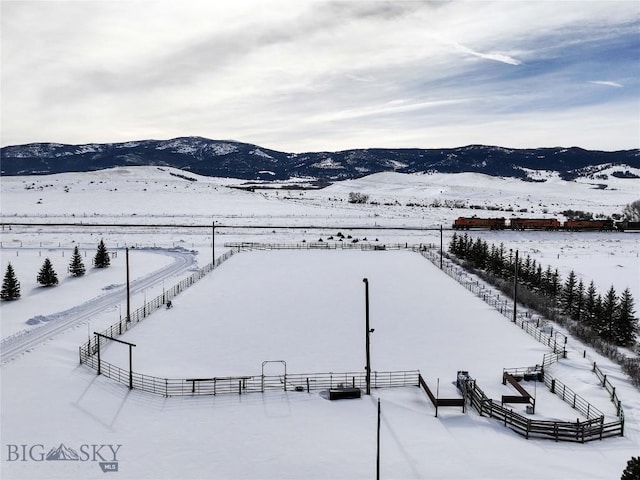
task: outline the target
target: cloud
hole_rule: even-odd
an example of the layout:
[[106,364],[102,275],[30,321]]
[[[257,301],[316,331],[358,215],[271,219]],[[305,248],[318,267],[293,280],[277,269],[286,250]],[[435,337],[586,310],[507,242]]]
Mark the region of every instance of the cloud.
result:
[[617,88],[623,88],[623,85],[619,83],[611,81],[589,81],[588,83],[594,84],[596,85],[600,85]]
[[476,51],[470,48],[463,45],[457,43],[451,42],[452,45],[458,50],[468,54],[474,56],[485,59],[499,62],[515,66],[522,65],[522,62],[508,55],[501,53],[484,53]]
[[[589,144],[600,142],[602,147],[624,148],[638,144],[638,137],[628,132],[640,129],[638,114],[624,105],[637,105],[640,98],[640,78],[637,4],[633,1],[583,3],[579,9],[569,2],[508,2],[324,1],[188,1],[181,3],[150,0],[126,2],[46,2],[25,0],[3,4],[1,21],[2,145],[46,141],[77,143],[197,135],[213,138],[234,138],[291,151],[364,147],[367,140],[381,146],[429,146],[437,138],[440,146],[456,146],[464,143],[531,144],[531,118],[545,126],[550,115],[556,118],[553,135],[539,137],[541,143],[563,144],[560,137],[579,139],[570,131],[590,130]],[[609,129],[596,136],[585,118],[601,118],[605,108],[629,129]],[[601,78],[603,73],[617,81],[583,79]],[[561,115],[579,109],[581,116]]]

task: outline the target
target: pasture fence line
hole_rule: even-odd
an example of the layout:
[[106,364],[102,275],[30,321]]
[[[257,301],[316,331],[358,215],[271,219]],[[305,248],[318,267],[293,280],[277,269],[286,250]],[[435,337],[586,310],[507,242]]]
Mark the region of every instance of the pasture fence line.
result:
[[[164,290],[162,294],[150,300],[145,302],[143,306],[135,310],[127,317],[118,321],[100,333],[107,337],[116,338],[132,328],[158,309],[166,305],[168,301],[172,299],[204,277],[239,251],[236,249],[231,249],[210,263],[200,269],[179,282],[172,287]],[[109,341],[100,335],[96,341],[90,340],[79,347],[80,364],[86,361],[87,357],[96,354],[98,349],[98,341],[100,347]]]
[[[598,409],[568,387],[559,380],[546,373],[544,375],[544,383],[549,389],[551,393],[553,393],[574,409],[580,412],[588,419],[604,418],[604,414]],[[621,431],[620,435],[622,435],[622,422],[621,425]]]
[[512,430],[528,439],[533,438],[551,439],[557,441],[563,441],[584,443],[594,440],[601,440],[605,438],[623,435],[623,423],[619,420],[605,423],[604,414],[597,417],[593,415],[585,421],[568,422],[541,420],[537,420],[521,415],[491,399],[477,386],[475,380],[469,378],[460,382],[462,391],[465,398],[470,404],[482,416],[487,416],[499,421]]
[[620,401],[617,395],[615,386],[608,380],[607,375],[603,373],[601,369],[596,365],[596,361],[593,364],[593,371],[602,383],[602,385],[607,391],[610,395],[610,399],[616,408],[618,416],[624,424],[624,412]]
[[[549,366],[563,358],[566,358],[566,349],[567,337],[559,331],[554,331],[552,326],[547,324],[541,316],[530,316],[529,312],[519,313],[514,320],[513,315],[513,301],[494,292],[478,280],[474,279],[461,267],[456,265],[447,258],[442,263],[442,270],[463,286],[490,305],[541,343],[549,347],[552,351],[544,355],[541,365],[545,383],[552,391],[566,402],[589,418],[593,411],[597,411],[598,416],[602,413],[568,388],[558,380],[551,377],[544,371],[544,367]],[[621,436],[624,428],[624,413],[622,405],[615,392],[615,388],[597,366],[594,361],[593,370],[609,393],[611,401],[616,409]],[[433,249],[428,250],[420,249],[419,253],[435,265],[440,266],[440,251]]]
[[[449,260],[444,259],[441,270],[495,309],[541,343],[551,348],[554,353],[561,353],[566,356],[565,346],[567,337],[559,331],[553,332],[553,327],[547,326],[541,316],[534,316],[527,312],[519,312],[514,321],[513,314],[513,302],[505,296],[494,292],[483,283],[471,277],[466,271]],[[439,251],[433,249],[421,249],[417,250],[421,255],[439,267],[440,259]]]
[[[127,370],[100,359],[99,348],[110,340],[104,337],[116,338],[134,326],[238,252],[249,250],[333,248],[313,246],[312,241],[298,244],[263,244],[259,243],[225,244],[231,250],[137,309],[129,318],[118,322],[79,347],[80,363],[117,382],[148,393],[165,396],[181,396],[239,394],[273,391],[294,391],[298,392],[350,387],[366,388],[366,372],[292,374],[274,375],[256,375],[174,379],[157,377]],[[603,413],[556,379],[544,372],[544,367],[550,365],[566,355],[564,348],[558,350],[556,338],[536,327],[537,333],[531,333],[531,319],[525,318],[518,325],[554,351],[545,354],[541,365],[519,369],[503,369],[511,374],[544,374],[545,386],[586,417],[588,421],[565,422],[534,420],[518,414],[489,398],[477,386],[473,379],[459,381],[463,399],[435,399],[436,415],[438,406],[463,406],[468,401],[479,413],[499,420],[518,433],[526,437],[550,438],[555,440],[582,442],[623,435],[624,413],[614,387],[594,362],[593,370],[609,393],[617,411],[618,421],[605,423]],[[433,396],[417,369],[405,371],[371,372],[371,388],[384,388],[413,386],[422,387],[433,401]],[[418,252],[435,263],[441,258],[433,254],[434,245],[382,244],[384,245],[345,243],[345,249],[375,250],[388,249],[409,249]],[[472,281],[447,262],[445,271],[470,290],[491,299],[477,281]],[[498,300],[493,306],[501,304]]]
[[[338,372],[298,374],[225,376],[204,378],[164,378],[132,372],[100,359],[100,371],[102,375],[117,382],[145,392],[166,397],[181,396],[222,395],[235,394],[262,393],[270,391],[288,391],[305,392],[347,387],[366,388],[366,372]],[[383,388],[419,386],[419,370],[409,371],[371,371],[371,388]],[[82,363],[98,371],[98,362],[97,355],[90,355],[87,350],[82,350]]]
[[413,251],[423,248],[433,248],[433,244],[424,244],[420,245],[405,243],[385,243],[361,241],[354,242],[327,241],[318,241],[314,242],[278,243],[242,242],[226,242],[224,246],[244,251],[259,250],[355,250],[372,251],[397,250],[408,249]]

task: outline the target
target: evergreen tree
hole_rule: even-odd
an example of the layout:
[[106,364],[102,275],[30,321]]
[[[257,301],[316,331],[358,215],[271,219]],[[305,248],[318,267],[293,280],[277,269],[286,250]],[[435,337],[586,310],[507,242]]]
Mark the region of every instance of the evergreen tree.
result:
[[94,258],[94,266],[97,268],[107,268],[110,264],[110,260],[108,252],[104,243],[102,239],[101,239],[98,245],[96,254]]
[[52,264],[49,258],[46,258],[43,264],[37,277],[38,283],[46,287],[52,286],[58,284],[58,280],[57,275],[53,268]]
[[576,321],[581,321],[583,317],[584,306],[585,302],[585,291],[584,284],[582,280],[580,280],[576,289],[575,307],[571,315],[571,318]]
[[519,271],[519,277],[523,284],[529,285],[531,281],[533,264],[531,257],[527,255]]
[[560,301],[562,308],[563,312],[566,314],[572,315],[575,307],[576,289],[577,278],[575,272],[571,271],[561,291]]
[[548,295],[552,295],[553,289],[553,271],[550,264],[548,265],[546,270],[542,275],[542,280],[541,287],[544,293]]
[[20,298],[20,284],[16,277],[15,272],[10,262],[9,263],[3,280],[2,287],[0,294],[0,299],[5,300],[14,300]]
[[449,252],[453,254],[453,255],[457,255],[457,251],[458,237],[457,232],[454,232],[449,245]]
[[488,271],[492,274],[496,276],[500,276],[502,269],[502,261],[500,257],[501,254],[500,249],[495,246],[495,244],[492,244],[489,250],[488,258],[486,266]]
[[615,290],[612,284],[603,299],[602,304],[602,308],[597,323],[597,328],[598,332],[605,340],[614,341],[615,337],[615,332],[616,314],[618,303],[618,298]]
[[621,480],[638,480],[640,477],[640,457],[632,457],[627,463],[626,467],[622,474]]
[[585,312],[584,319],[588,326],[595,330],[596,323],[595,321],[597,306],[596,308],[597,300],[597,294],[594,283],[595,282],[591,281],[586,293],[585,302]]
[[543,291],[543,279],[544,277],[542,269],[542,265],[539,264],[536,269],[535,272],[533,279],[533,286],[536,290],[541,291]]
[[80,254],[78,246],[76,245],[73,252],[69,267],[69,271],[71,275],[77,277],[85,275],[85,267]]
[[618,345],[629,345],[635,343],[636,332],[638,325],[638,320],[635,316],[633,297],[632,296],[629,288],[626,288],[620,298],[616,314],[614,331],[615,341]]
[[556,268],[551,278],[551,292],[550,292],[553,297],[557,297],[560,291],[561,287],[561,278],[559,274],[558,269]]
[[602,317],[603,305],[603,301],[602,297],[599,293],[596,297],[595,301],[593,318],[592,323],[593,321],[593,329],[597,334],[602,336],[603,326]]

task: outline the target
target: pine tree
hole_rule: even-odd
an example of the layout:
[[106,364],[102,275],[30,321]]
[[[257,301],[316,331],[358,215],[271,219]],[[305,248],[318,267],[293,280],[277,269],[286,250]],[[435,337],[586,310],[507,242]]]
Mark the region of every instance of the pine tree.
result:
[[94,266],[97,268],[107,268],[110,264],[110,260],[108,252],[104,243],[102,239],[101,239],[98,245],[96,254],[94,258]]
[[52,264],[49,258],[46,258],[37,277],[38,283],[46,287],[52,286],[58,284],[58,280],[57,275],[53,268]]
[[615,290],[612,284],[603,299],[602,304],[602,309],[597,321],[598,329],[597,327],[598,332],[605,340],[612,341],[616,338],[614,334],[616,319],[616,313],[618,305],[618,298]]
[[585,297],[585,291],[584,284],[582,280],[580,280],[577,287],[576,292],[575,307],[571,316],[572,319],[576,321],[581,321],[583,317],[584,313]]
[[450,242],[449,247],[449,252],[453,254],[453,255],[457,255],[458,249],[458,236],[456,232],[455,231]]
[[529,285],[532,277],[533,265],[534,265],[530,256],[527,255],[523,264],[519,272],[519,277],[523,283]]
[[565,282],[564,286],[561,290],[560,302],[564,313],[572,316],[575,306],[576,292],[576,284],[577,278],[575,272],[571,271]]
[[614,341],[619,345],[623,346],[632,344],[635,342],[636,334],[636,330],[638,326],[638,319],[634,317],[635,312],[633,298],[629,288],[627,287],[620,297],[616,314],[614,332]]
[[0,294],[0,298],[3,300],[15,300],[21,297],[20,290],[20,284],[16,277],[15,272],[10,262],[7,267]]
[[596,324],[595,320],[596,318],[596,311],[597,309],[596,304],[597,294],[594,282],[591,281],[586,293],[585,302],[585,312],[584,319],[588,326],[595,330]]
[[542,265],[538,263],[533,279],[533,287],[539,291],[543,290],[543,276]]
[[545,271],[542,276],[542,280],[541,287],[544,293],[548,295],[553,295],[553,290],[554,276],[553,271],[551,265],[548,265]]
[[69,267],[69,271],[71,275],[77,277],[85,275],[85,267],[80,254],[78,246],[76,245],[73,252]]
[[627,463],[626,467],[621,476],[621,480],[638,480],[640,477],[640,457],[632,457]]
[[561,278],[559,274],[558,269],[556,268],[551,278],[551,294],[553,297],[557,297],[560,291],[561,287]]

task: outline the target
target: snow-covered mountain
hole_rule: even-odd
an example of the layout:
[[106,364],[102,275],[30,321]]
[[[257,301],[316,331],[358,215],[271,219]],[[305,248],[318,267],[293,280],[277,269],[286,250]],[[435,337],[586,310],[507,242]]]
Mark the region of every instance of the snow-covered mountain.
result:
[[562,179],[572,179],[589,172],[595,172],[604,167],[619,166],[619,177],[628,177],[628,167],[640,168],[640,149],[611,152],[587,150],[575,147],[565,148],[511,149],[492,146],[475,145],[444,149],[391,149],[377,148],[348,150],[335,152],[287,153],[239,142],[214,140],[198,137],[183,137],[169,140],[145,140],[130,142],[102,144],[70,145],[51,143],[40,143],[5,147],[1,149],[1,175],[26,175],[99,170],[119,166],[141,166],[146,165],[174,167],[201,175],[256,180],[283,180],[296,177],[315,178],[321,183],[362,177],[374,173],[390,171],[405,173],[436,172],[445,173],[475,172],[495,176],[513,177],[533,181],[540,181],[531,171],[547,170],[557,172]]

